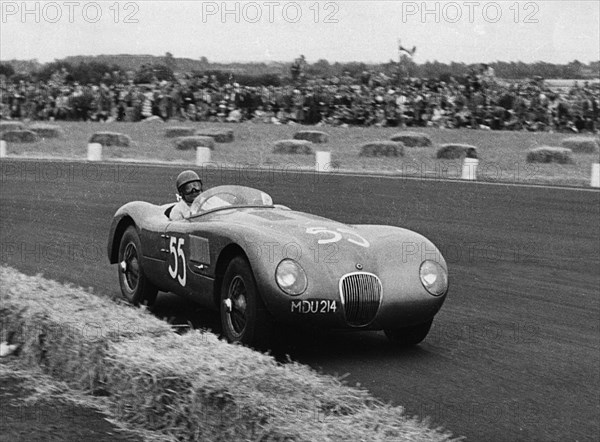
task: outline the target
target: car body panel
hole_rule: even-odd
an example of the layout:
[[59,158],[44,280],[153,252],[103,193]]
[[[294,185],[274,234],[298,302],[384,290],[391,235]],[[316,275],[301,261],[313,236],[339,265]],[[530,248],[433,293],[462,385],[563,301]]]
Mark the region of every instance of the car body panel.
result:
[[[219,308],[214,296],[219,290],[219,262],[232,250],[243,251],[249,263],[264,304],[275,320],[287,323],[299,322],[334,328],[350,328],[340,288],[340,278],[355,273],[373,275],[370,280],[380,279],[382,292],[379,306],[371,321],[356,328],[380,329],[404,327],[423,323],[433,318],[443,303],[447,293],[436,297],[427,292],[420,280],[419,267],[425,259],[436,261],[447,271],[447,265],[439,250],[425,237],[409,230],[391,226],[345,224],[315,215],[295,211],[279,206],[221,208],[179,221],[170,221],[165,213],[173,204],[158,206],[143,202],[132,202],[121,207],[116,213],[110,230],[108,252],[112,263],[117,262],[114,248],[118,246],[119,222],[133,222],[141,237],[144,273],[161,291],[169,291],[191,298],[205,306]],[[302,294],[292,297],[281,290],[275,280],[276,267],[285,258],[292,258],[301,265],[308,278],[308,286]]]

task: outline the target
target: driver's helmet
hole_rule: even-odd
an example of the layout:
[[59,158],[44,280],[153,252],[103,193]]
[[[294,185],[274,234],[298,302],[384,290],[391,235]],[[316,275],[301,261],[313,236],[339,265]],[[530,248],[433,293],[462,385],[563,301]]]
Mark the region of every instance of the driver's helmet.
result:
[[202,189],[202,182],[200,178],[197,173],[192,170],[188,170],[181,172],[178,176],[176,180],[176,187],[178,192],[181,193],[183,187],[187,184],[191,182],[200,182],[201,187]]

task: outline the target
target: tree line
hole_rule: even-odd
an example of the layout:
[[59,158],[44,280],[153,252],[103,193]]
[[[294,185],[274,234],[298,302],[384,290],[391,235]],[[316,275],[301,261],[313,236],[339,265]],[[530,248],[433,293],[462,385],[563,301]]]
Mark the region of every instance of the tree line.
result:
[[[215,75],[220,82],[234,81],[246,85],[279,85],[292,82],[291,74],[293,63],[211,63],[204,56],[196,60],[185,58],[176,58],[169,52],[165,56],[139,55],[126,55],[76,56],[42,64],[34,60],[21,61],[13,60],[0,63],[0,74],[12,81],[49,81],[54,73],[62,71],[67,73],[66,81],[84,84],[117,81],[125,77],[133,79],[137,83],[148,83],[154,80],[174,80],[178,74],[188,76]],[[600,74],[600,60],[586,64],[575,60],[566,64],[556,64],[538,61],[533,63],[499,61],[486,64],[494,69],[496,77],[515,80],[539,77],[546,79],[591,79],[598,78]],[[321,59],[313,63],[305,63],[303,68],[306,76],[327,78],[347,75],[358,78],[366,72],[381,72],[393,77],[399,72],[399,62],[391,60],[387,63],[371,64],[359,62],[331,62]],[[451,77],[463,77],[481,66],[481,63],[474,64],[429,62],[418,64],[409,59],[404,59],[402,69],[411,77],[445,80]]]

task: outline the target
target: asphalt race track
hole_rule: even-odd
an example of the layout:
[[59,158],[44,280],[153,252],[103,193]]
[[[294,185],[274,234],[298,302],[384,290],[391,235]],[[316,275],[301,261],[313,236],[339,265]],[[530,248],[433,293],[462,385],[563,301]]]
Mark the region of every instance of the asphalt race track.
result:
[[[270,192],[276,202],[345,222],[399,225],[418,231],[437,243],[450,265],[451,292],[426,341],[417,348],[403,351],[391,347],[382,333],[341,333],[323,334],[299,330],[286,348],[293,358],[328,373],[344,375],[350,384],[359,383],[383,400],[406,406],[408,413],[431,417],[433,426],[442,426],[473,441],[594,441],[600,433],[600,195],[598,191],[336,175],[324,177],[308,173],[259,172],[240,168],[224,170],[215,167],[204,170],[205,185],[245,184]],[[181,167],[41,161],[1,160],[1,261],[31,275],[42,271],[45,276],[93,288],[96,293],[114,294],[119,291],[115,268],[108,265],[106,242],[111,215],[126,201],[139,200],[162,203],[174,200],[173,181]],[[158,309],[167,317],[169,295],[161,295]]]

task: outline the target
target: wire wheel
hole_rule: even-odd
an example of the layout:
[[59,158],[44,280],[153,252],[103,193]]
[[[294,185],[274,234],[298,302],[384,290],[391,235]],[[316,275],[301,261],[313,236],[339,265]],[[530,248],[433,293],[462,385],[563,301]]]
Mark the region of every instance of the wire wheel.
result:
[[259,348],[267,344],[271,330],[271,319],[259,295],[255,279],[248,261],[242,255],[232,259],[225,272],[221,289],[221,296],[220,301],[221,321],[223,336],[230,342],[243,344]]
[[134,243],[130,243],[126,245],[124,253],[123,261],[121,261],[121,269],[123,273],[124,283],[131,292],[133,292],[137,289],[139,281],[139,263],[137,250]]
[[124,233],[121,239],[119,250],[118,275],[122,295],[128,302],[134,305],[138,305],[144,303],[150,306],[155,302],[158,290],[147,278],[142,267],[142,260],[141,245],[138,234],[134,226],[130,226]]
[[244,281],[241,276],[237,275],[233,279],[230,284],[227,297],[230,301],[230,309],[226,312],[228,324],[238,339],[241,337],[246,326],[247,322],[246,309],[247,311],[247,294]]

